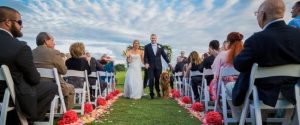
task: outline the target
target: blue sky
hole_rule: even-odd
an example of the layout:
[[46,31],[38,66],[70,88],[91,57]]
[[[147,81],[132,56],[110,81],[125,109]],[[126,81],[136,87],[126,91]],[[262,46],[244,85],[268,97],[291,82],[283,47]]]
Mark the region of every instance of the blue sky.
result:
[[[252,33],[262,30],[258,27],[254,13],[258,8],[262,0],[1,0],[0,5],[9,6],[18,10],[22,15],[23,27],[22,31],[24,35],[21,39],[27,41],[31,48],[35,48],[35,38],[38,33],[43,31],[48,32],[54,36],[56,43],[56,48],[63,52],[68,52],[70,44],[77,41],[84,42],[88,51],[98,59],[104,52],[116,59],[116,63],[122,63],[125,59],[121,56],[122,52],[135,39],[140,40],[142,45],[148,44],[150,34],[154,33],[158,35],[158,42],[162,44],[169,44],[173,49],[173,57],[177,56],[181,50],[186,51],[186,55],[191,51],[195,50],[201,53],[207,52],[209,41],[216,39],[223,42],[229,32],[236,31],[241,32],[247,39]],[[291,20],[290,13],[292,5],[298,0],[285,0],[286,6],[286,12],[284,20],[287,22]],[[172,59],[174,64],[176,59]]]

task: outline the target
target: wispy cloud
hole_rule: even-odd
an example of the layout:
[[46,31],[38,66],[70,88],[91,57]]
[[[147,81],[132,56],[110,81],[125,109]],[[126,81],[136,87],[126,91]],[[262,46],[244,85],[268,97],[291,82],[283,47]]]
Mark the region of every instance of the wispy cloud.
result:
[[[194,50],[198,51],[202,53],[207,51],[209,41],[215,39],[221,42],[225,39],[227,34],[232,31],[238,31],[244,34],[246,38],[261,29],[257,26],[256,17],[252,14],[258,7],[262,0],[228,0],[224,1],[214,0],[207,0],[199,1],[193,0],[189,1],[183,0],[161,1],[155,0],[100,0],[83,0],[79,1],[69,0],[53,0],[49,1],[39,0],[30,1],[16,0],[1,0],[0,4],[9,6],[15,8],[21,12],[24,23],[23,31],[24,35],[23,40],[27,41],[32,48],[35,48],[35,37],[39,32],[44,31],[51,33],[55,38],[59,51],[67,52],[71,43],[76,41],[80,41],[85,43],[87,50],[94,54],[98,59],[102,53],[107,53],[115,58],[119,62],[124,62],[124,58],[121,56],[122,52],[127,46],[131,44],[134,39],[140,40],[143,45],[149,43],[149,34],[156,33],[159,38],[159,43],[171,45],[174,51],[173,56],[177,55],[182,49],[188,53]],[[286,21],[290,21],[290,11],[293,1],[286,1]]]

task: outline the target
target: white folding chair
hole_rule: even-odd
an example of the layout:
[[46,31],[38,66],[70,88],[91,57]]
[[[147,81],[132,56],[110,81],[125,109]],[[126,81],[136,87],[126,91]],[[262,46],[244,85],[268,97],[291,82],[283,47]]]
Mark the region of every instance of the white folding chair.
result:
[[90,99],[89,87],[87,71],[85,70],[86,71],[71,70],[67,70],[67,73],[62,77],[73,77],[71,76],[75,77],[84,78],[85,80],[83,84],[83,88],[75,88],[75,95],[76,97],[74,99],[74,103],[77,104],[76,100],[77,94],[79,99],[78,105],[79,104],[81,105],[81,109],[79,110],[74,110],[77,112],[81,113],[83,116],[84,112],[84,104],[86,101],[86,95],[88,99],[88,102],[91,102]]
[[94,89],[94,97],[97,98],[98,96],[98,89],[100,85],[99,84],[99,80],[97,72],[91,72],[91,74],[87,77],[92,78],[96,78],[96,82],[94,86],[93,84],[91,88],[92,88],[93,91]]
[[[103,78],[107,79],[107,73],[103,71],[97,71],[97,75],[98,73],[97,78],[99,83],[97,88],[99,89],[99,93],[100,97],[105,97],[108,95],[104,92],[104,94],[101,90],[101,84],[100,80],[101,82],[101,77],[105,77]],[[104,91],[108,88],[107,87],[103,90]],[[104,95],[105,96],[102,95],[103,93]]]
[[[191,93],[192,101],[193,104],[195,102],[193,89],[192,88],[192,79],[191,78],[195,76],[201,76],[204,74],[199,71],[191,71],[190,69],[189,76],[189,82],[188,83],[190,84],[187,84],[188,93]],[[190,91],[192,92],[189,92]]]
[[238,122],[238,118],[228,117],[227,112],[228,114],[227,105],[227,101],[233,101],[226,98],[226,90],[224,82],[222,79],[224,77],[236,75],[239,75],[239,73],[236,69],[232,68],[234,67],[226,68],[222,66],[220,70],[219,75],[217,86],[217,99],[215,100],[214,111],[216,111],[219,104],[219,96],[221,90],[222,106],[222,111],[224,120],[224,124],[227,125],[229,123],[236,123]]
[[[295,91],[296,105],[296,110],[298,123],[299,125],[300,121],[300,81],[298,81],[298,82],[295,86]],[[295,120],[295,117],[294,118]]]
[[[8,112],[14,109],[14,107],[10,107],[9,105],[10,97],[11,97],[14,104],[15,104],[15,99],[16,97],[14,87],[14,82],[11,75],[9,68],[5,65],[1,65],[0,78],[1,81],[6,81],[7,87],[5,90],[3,101],[0,103],[1,105],[1,110],[0,123],[1,125],[5,125],[6,124],[7,112]],[[26,118],[24,114],[20,112],[17,112],[19,118],[22,125],[28,125],[27,119]]]
[[183,77],[183,73],[181,72],[175,72],[174,77],[175,77],[174,80],[175,86],[177,90],[179,90],[181,97],[183,94],[183,88],[182,90],[183,83],[183,79],[182,81]]
[[202,81],[201,90],[202,90],[200,94],[200,100],[202,100],[203,95],[202,97],[202,93],[204,95],[204,99],[203,100],[204,100],[205,108],[205,112],[207,112],[209,110],[213,110],[214,108],[213,106],[209,106],[210,99],[208,86],[207,85],[207,81],[205,77],[206,76],[210,75],[214,75],[214,74],[211,69],[208,69],[204,68],[203,70],[203,74]]
[[107,94],[111,92],[114,88],[113,87],[114,77],[114,73],[112,72],[107,72],[106,75],[107,89],[106,88],[107,92],[106,90]]
[[[38,121],[40,122],[35,122],[35,124],[40,125],[53,125],[54,117],[55,114],[61,115],[66,112],[66,108],[64,98],[61,87],[60,80],[58,73],[56,68],[51,69],[45,68],[37,68],[37,70],[40,74],[41,77],[46,78],[54,79],[58,87],[58,95],[56,95],[51,103],[50,111],[49,120],[48,122],[44,122]],[[55,111],[56,106],[57,108],[58,101],[59,99],[60,101],[60,113],[56,113]]]
[[[263,104],[263,102],[259,100],[259,99],[256,86],[255,86],[254,82],[256,78],[263,78],[277,76],[285,76],[300,77],[300,65],[298,64],[283,65],[279,66],[269,67],[258,67],[258,63],[254,63],[252,67],[251,71],[249,87],[247,92],[246,95],[240,121],[240,125],[244,125],[245,119],[247,113],[248,107],[250,108],[251,116],[252,120],[255,121],[255,125],[262,125],[261,109],[293,109],[296,107],[295,106],[282,97],[278,99],[275,107],[271,107],[267,105]],[[287,112],[285,118],[269,118],[268,117],[267,122],[281,122],[284,124],[288,124],[289,121],[292,114],[292,112]],[[299,116],[299,86],[300,84],[298,80],[298,84],[295,87],[296,92],[297,108],[298,112],[297,110],[298,118]],[[253,96],[253,101],[250,101],[249,97],[250,97],[251,92]],[[298,123],[299,125],[299,120]]]

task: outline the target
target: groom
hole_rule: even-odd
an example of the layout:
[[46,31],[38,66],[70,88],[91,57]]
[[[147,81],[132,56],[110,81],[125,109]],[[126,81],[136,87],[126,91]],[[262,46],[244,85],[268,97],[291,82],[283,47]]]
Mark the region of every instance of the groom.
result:
[[[153,87],[154,85],[157,93],[158,98],[159,97],[161,97],[160,91],[159,82],[160,75],[162,71],[162,68],[161,55],[164,59],[169,65],[171,68],[170,62],[167,56],[167,55],[161,45],[157,43],[157,38],[156,34],[151,34],[150,38],[151,42],[145,46],[144,52],[144,56],[145,68],[147,69],[149,84],[150,92],[150,96],[152,100],[154,97]],[[155,85],[154,83],[155,80]]]

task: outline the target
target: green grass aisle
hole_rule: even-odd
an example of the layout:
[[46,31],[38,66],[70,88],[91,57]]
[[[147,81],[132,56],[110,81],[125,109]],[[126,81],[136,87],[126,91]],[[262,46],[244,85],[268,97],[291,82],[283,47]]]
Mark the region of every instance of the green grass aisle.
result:
[[[165,99],[157,98],[150,100],[150,96],[146,96],[139,100],[135,100],[129,99],[122,97],[120,97],[118,101],[115,102],[111,108],[110,113],[105,115],[105,117],[101,118],[101,121],[95,121],[88,125],[145,125],[154,125],[152,124],[159,125],[199,125],[200,121],[190,115],[187,110],[179,106],[175,100],[171,99],[163,100]],[[122,91],[123,91],[123,84],[120,84],[116,87]],[[125,73],[118,73],[122,76],[117,76],[117,78],[124,78]],[[124,80],[118,79],[119,83]],[[144,90],[148,91],[148,88]]]

